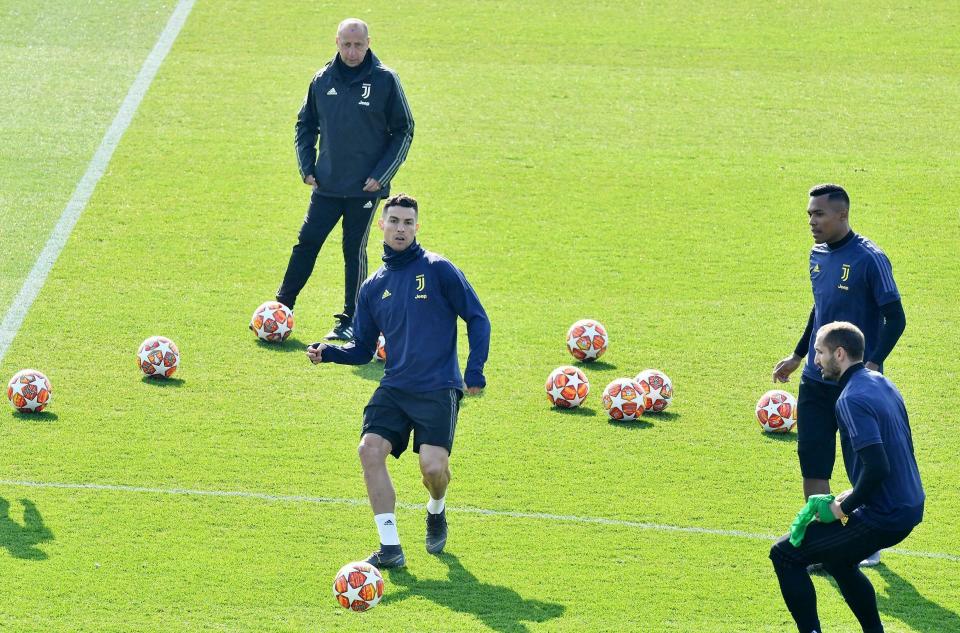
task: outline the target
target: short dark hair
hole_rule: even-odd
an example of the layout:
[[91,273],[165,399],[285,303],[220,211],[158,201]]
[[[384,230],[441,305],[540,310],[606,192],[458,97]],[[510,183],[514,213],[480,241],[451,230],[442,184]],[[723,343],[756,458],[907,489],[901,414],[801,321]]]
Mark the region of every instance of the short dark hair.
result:
[[831,352],[841,346],[845,351],[852,361],[860,361],[864,358],[865,341],[863,333],[857,326],[849,322],[837,321],[825,325],[820,328],[819,334],[823,343]]
[[400,192],[386,199],[383,205],[383,214],[385,215],[388,208],[392,206],[397,206],[414,209],[415,215],[418,215],[418,204],[416,199],[402,192]]
[[817,197],[823,195],[827,195],[829,201],[841,200],[849,207],[850,199],[846,191],[842,186],[835,184],[819,184],[810,189],[809,193],[810,197]]

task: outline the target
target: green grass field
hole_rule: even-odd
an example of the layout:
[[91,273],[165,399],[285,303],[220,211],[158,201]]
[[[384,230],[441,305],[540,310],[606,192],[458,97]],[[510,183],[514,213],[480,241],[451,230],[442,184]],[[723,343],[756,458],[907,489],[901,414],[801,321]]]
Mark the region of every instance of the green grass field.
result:
[[[839,181],[852,193],[852,226],[884,247],[894,265],[909,324],[885,369],[906,397],[927,498],[925,522],[870,575],[888,632],[960,632],[960,504],[957,420],[960,340],[957,183],[960,171],[960,8],[954,3],[588,3],[290,3],[198,0],[0,367],[3,380],[26,366],[46,372],[55,387],[54,403],[44,415],[0,414],[0,629],[15,631],[745,631],[794,631],[767,557],[769,538],[784,532],[802,501],[794,437],[764,437],[752,417],[776,361],[792,350],[809,314],[807,189],[818,182]],[[332,235],[297,306],[297,331],[283,347],[260,345],[246,328],[251,311],[276,291],[307,203],[292,149],[294,119],[312,74],[332,55],[335,24],[350,14],[371,22],[374,52],[401,75],[418,126],[409,158],[392,185],[421,200],[421,243],[458,263],[482,297],[494,325],[486,393],[463,406],[454,453],[448,553],[436,558],[422,551],[424,490],[411,454],[392,464],[408,568],[388,574],[385,603],[363,616],[340,609],[329,585],[341,564],[367,556],[377,539],[355,451],[363,407],[383,369],[309,365],[301,350],[326,332],[343,297],[339,233]],[[171,2],[0,2],[0,315],[5,314],[176,3]],[[594,390],[580,411],[550,410],[541,387],[552,368],[572,361],[562,345],[567,326],[584,316],[600,319],[612,334],[603,361],[585,368]],[[598,394],[610,379],[656,366],[671,375],[678,395],[668,414],[632,424],[608,424]],[[153,333],[172,337],[183,352],[177,379],[161,385],[141,379],[133,360],[139,342]],[[857,623],[828,577],[817,576],[819,607],[826,631],[857,631]],[[369,249],[373,270],[381,250],[374,230]],[[838,463],[836,488],[847,484]]]

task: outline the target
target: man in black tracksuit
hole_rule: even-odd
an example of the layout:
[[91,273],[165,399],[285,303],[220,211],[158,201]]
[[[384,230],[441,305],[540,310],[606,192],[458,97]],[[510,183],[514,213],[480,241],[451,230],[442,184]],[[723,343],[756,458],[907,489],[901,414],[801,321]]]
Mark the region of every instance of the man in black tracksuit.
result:
[[343,218],[343,251],[345,267],[344,307],[333,329],[325,336],[329,340],[350,340],[359,286],[367,275],[366,245],[371,223],[380,199],[389,196],[390,182],[407,156],[413,137],[414,123],[411,111],[396,73],[382,64],[369,48],[368,27],[363,21],[348,18],[339,25],[336,41],[338,53],[314,78],[298,115],[295,141],[301,177],[313,190],[309,207],[276,299],[291,309],[311,274],[320,249],[332,229]]

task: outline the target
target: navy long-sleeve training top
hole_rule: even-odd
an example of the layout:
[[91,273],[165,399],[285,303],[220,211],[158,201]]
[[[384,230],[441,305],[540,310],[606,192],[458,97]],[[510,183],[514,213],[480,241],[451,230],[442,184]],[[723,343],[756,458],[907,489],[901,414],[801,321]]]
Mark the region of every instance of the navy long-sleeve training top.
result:
[[[415,392],[423,392],[447,388],[481,387],[486,385],[483,369],[489,353],[490,322],[478,296],[461,271],[443,256],[426,250],[415,242],[405,250],[397,252],[385,245],[384,263],[360,288],[354,322],[354,340],[341,347],[329,346],[322,353],[323,362],[357,365],[369,362],[374,354],[379,333],[384,334],[387,359],[382,385]],[[457,357],[457,317],[466,322],[470,350],[463,379]]]

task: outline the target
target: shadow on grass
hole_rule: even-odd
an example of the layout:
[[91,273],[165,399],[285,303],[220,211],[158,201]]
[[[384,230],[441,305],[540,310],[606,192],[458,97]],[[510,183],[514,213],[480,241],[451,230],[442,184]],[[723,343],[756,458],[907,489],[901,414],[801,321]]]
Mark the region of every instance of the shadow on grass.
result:
[[922,596],[913,585],[882,563],[874,568],[887,584],[886,595],[877,594],[878,607],[881,613],[901,621],[912,630],[922,633],[939,633],[949,631],[960,631],[960,615]]
[[143,383],[162,388],[181,388],[186,382],[184,379],[175,377],[166,378],[158,377],[145,376],[141,379]]
[[12,557],[28,560],[47,560],[48,555],[36,547],[41,543],[55,539],[53,533],[44,525],[42,517],[33,502],[27,499],[19,500],[24,508],[23,514],[24,524],[22,525],[15,521],[9,516],[10,502],[0,496],[0,547],[6,548]]
[[259,348],[273,352],[284,353],[305,352],[309,344],[302,341],[294,337],[290,337],[285,341],[281,343],[276,343],[270,342],[257,338],[256,343]]
[[14,418],[30,422],[40,422],[51,423],[58,420],[58,416],[53,412],[45,410],[38,413],[26,413],[18,411],[13,411],[13,416]]
[[787,433],[762,433],[769,440],[787,443],[796,443],[798,439],[797,433],[791,432]]
[[525,599],[518,593],[509,587],[483,583],[465,569],[455,555],[444,553],[437,558],[448,567],[447,580],[420,580],[404,568],[387,570],[388,579],[396,589],[383,598],[385,603],[397,602],[412,596],[421,596],[453,611],[472,615],[490,628],[503,633],[523,633],[529,631],[525,622],[541,623],[561,616],[565,609],[563,605],[536,600]]
[[671,411],[662,411],[658,412],[652,411],[646,411],[643,415],[643,417],[652,420],[672,421],[680,418],[683,414]]
[[593,417],[597,415],[597,411],[593,409],[582,405],[574,408],[552,407],[551,412],[566,416]]
[[601,360],[595,360],[597,361],[585,362],[575,362],[574,365],[582,370],[589,368],[592,369],[603,370],[616,369],[617,365]]
[[643,430],[655,427],[652,422],[643,420],[621,421],[610,419],[608,422],[611,426],[625,430],[635,431],[636,430]]

